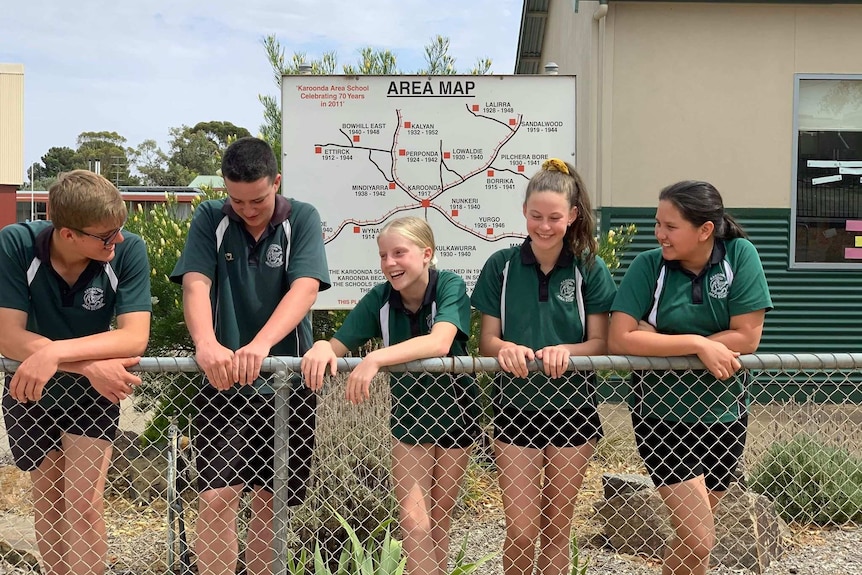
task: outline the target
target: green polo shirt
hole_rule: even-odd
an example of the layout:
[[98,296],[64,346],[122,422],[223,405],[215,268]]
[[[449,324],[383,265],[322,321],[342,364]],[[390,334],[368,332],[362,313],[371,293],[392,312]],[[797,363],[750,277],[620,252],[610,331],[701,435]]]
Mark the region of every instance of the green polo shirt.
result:
[[[716,240],[708,265],[698,276],[683,269],[677,261],[667,261],[662,258],[660,247],[638,254],[625,274],[612,309],[652,324],[659,333],[711,335],[729,329],[731,317],[763,309],[772,310],[772,303],[759,255],[750,240],[741,238],[725,241]],[[724,382],[701,370],[680,373],[664,372],[646,372],[633,374],[632,408],[642,416],[676,421],[729,422],[738,419],[747,412],[747,372],[742,372]]]
[[[430,269],[429,282],[422,305],[415,314],[404,308],[400,293],[387,282],[379,284],[366,294],[349,314],[333,337],[351,350],[374,338],[382,338],[384,346],[394,345],[415,337],[429,334],[435,322],[449,322],[459,330],[449,350],[449,356],[467,355],[467,342],[470,330],[470,304],[464,280],[451,271]],[[433,374],[411,373],[390,373],[390,385],[392,400],[391,428],[394,436],[400,440],[411,444],[434,443],[444,434],[451,433],[453,427],[466,427],[472,424],[469,412],[474,408],[475,402],[472,376],[453,377],[448,373]]]
[[[528,238],[523,244],[496,252],[487,261],[476,283],[471,300],[474,307],[482,313],[500,319],[502,324],[502,339],[537,350],[549,346],[584,342],[586,338],[587,315],[608,313],[617,288],[604,261],[598,255],[590,266],[567,250],[562,251],[555,266],[548,275],[542,273]],[[504,372],[497,375],[497,400],[502,406],[531,411],[566,408],[573,409],[593,400],[593,374],[569,373],[564,377],[553,379],[541,372],[534,372],[527,378],[514,378]]]
[[[53,227],[51,222],[38,221],[10,225],[0,230],[0,307],[20,310],[27,313],[27,330],[55,341],[82,337],[108,331],[114,317],[127,313],[151,310],[150,271],[145,245],[141,238],[127,231],[123,231],[124,241],[115,245],[115,255],[110,262],[91,261],[73,286],[69,286],[52,267],[50,256]],[[41,403],[47,406],[56,404],[68,407],[87,394],[94,397],[98,395],[86,378],[67,374],[59,374],[47,383]]]
[[[184,249],[171,275],[171,280],[181,284],[184,274],[197,271],[212,280],[211,299],[216,337],[220,344],[234,351],[250,343],[269,319],[296,279],[306,277],[318,279],[321,291],[329,289],[330,283],[319,214],[312,205],[277,195],[273,215],[266,229],[256,242],[227,199],[205,201],[196,209]],[[311,321],[307,315],[292,332],[272,347],[271,354],[297,357],[303,355],[312,345]],[[253,386],[238,386],[242,393],[251,394],[256,391],[272,393],[272,388],[260,377]]]

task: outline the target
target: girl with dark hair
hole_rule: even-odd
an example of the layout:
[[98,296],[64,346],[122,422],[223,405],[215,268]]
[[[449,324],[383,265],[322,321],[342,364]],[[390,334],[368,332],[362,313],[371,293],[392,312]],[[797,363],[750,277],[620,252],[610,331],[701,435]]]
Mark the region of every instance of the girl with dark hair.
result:
[[718,190],[708,182],[684,181],[669,186],[660,193],[654,233],[661,247],[639,254],[628,269],[613,304],[608,348],[614,354],[667,357],[697,355],[706,371],[634,373],[630,403],[638,450],[670,513],[674,534],[666,547],[663,575],[706,574],[715,540],[714,509],[734,477],[745,443],[748,399],[746,373],[740,372],[739,354],[755,352],[760,342],[766,311],[773,308],[758,252],[734,219],[726,213]]
[[[472,295],[472,305],[482,313],[480,351],[483,356],[496,357],[503,372],[496,377],[494,399],[495,451],[506,519],[503,565],[506,575],[532,575],[535,565],[543,575],[562,575],[570,572],[569,546],[573,507],[589,459],[603,432],[594,400],[593,373],[566,373],[571,355],[605,355],[609,312],[616,288],[605,263],[598,257],[593,215],[586,190],[574,167],[558,159],[550,159],[529,181],[523,206],[528,235],[523,244],[495,252],[485,264]],[[543,371],[530,373],[526,362],[541,359]],[[535,543],[541,537],[539,557],[535,559]]]

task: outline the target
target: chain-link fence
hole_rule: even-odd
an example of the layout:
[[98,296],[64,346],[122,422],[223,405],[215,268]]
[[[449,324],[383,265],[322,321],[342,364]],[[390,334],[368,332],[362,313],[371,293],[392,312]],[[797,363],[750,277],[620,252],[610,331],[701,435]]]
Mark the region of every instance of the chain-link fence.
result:
[[[251,536],[245,561],[253,561],[266,534],[259,501],[267,502],[267,490],[234,491],[226,477],[234,471],[264,486],[272,473],[275,572],[284,573],[286,562],[316,554],[335,567],[352,534],[384,545],[385,522],[407,552],[453,563],[465,537],[472,537],[466,562],[508,548],[506,561],[518,561],[517,553],[536,553],[538,564],[550,564],[561,533],[567,543],[571,533],[583,549],[611,547],[621,553],[660,557],[671,534],[666,508],[648,478],[642,454],[653,477],[686,479],[685,472],[706,471],[714,489],[733,481],[717,511],[713,560],[759,571],[788,539],[786,524],[862,524],[862,354],[808,355],[743,355],[744,377],[720,384],[706,373],[696,358],[572,357],[566,377],[552,381],[554,414],[530,410],[532,399],[550,389],[532,364],[530,378],[511,380],[491,358],[454,357],[415,362],[376,377],[369,398],[356,406],[345,401],[344,380],[360,359],[339,359],[339,374],[313,395],[298,383],[299,358],[271,358],[263,366],[270,375],[272,396],[200,394],[201,376],[191,358],[144,358],[137,368],[145,382],[122,404],[105,495],[109,563],[115,571],[134,573],[191,573],[208,550],[199,537],[217,547],[235,536],[213,512],[236,506],[240,570],[247,537]],[[13,411],[7,410],[0,432],[0,541],[1,565],[36,571],[38,554],[29,520],[39,505],[32,500],[29,476],[14,467],[6,431],[18,445],[25,427],[8,426]],[[667,420],[683,420],[688,434],[675,442],[704,453],[693,460],[666,439],[682,432]],[[72,426],[83,417],[70,401],[57,401]],[[225,497],[200,506],[199,489]],[[253,435],[241,445],[234,438],[237,426]],[[721,433],[712,425],[698,427],[710,412],[719,422]],[[0,358],[1,369],[10,374],[18,364]],[[595,397],[600,425],[589,410],[590,395]],[[641,453],[636,446],[631,413],[637,422]],[[747,417],[747,432],[735,422],[740,415]],[[452,516],[451,545],[445,536]]]

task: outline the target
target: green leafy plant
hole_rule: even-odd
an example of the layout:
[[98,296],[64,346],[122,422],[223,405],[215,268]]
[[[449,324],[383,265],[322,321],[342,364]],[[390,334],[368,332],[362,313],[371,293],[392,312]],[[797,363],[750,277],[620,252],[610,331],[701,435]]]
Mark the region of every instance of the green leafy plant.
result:
[[573,534],[570,541],[570,548],[571,568],[570,575],[586,575],[589,562],[588,558],[581,556],[580,549],[576,538]]
[[754,466],[750,476],[750,486],[755,492],[767,495],[773,500],[779,514],[787,521],[825,525],[862,521],[862,461],[844,449],[826,445],[809,435],[801,434],[788,441],[772,444],[761,461]]
[[626,225],[621,225],[614,229],[609,230],[605,235],[599,236],[598,241],[599,247],[598,254],[605,262],[611,272],[619,268],[622,255],[631,243],[638,230],[634,224]]
[[467,538],[465,537],[462,541],[459,551],[455,558],[453,570],[451,571],[449,575],[464,575],[475,572],[484,564],[495,557],[496,553],[488,554],[474,562],[466,562],[466,554]]
[[[407,559],[403,554],[403,547],[401,541],[393,537],[390,529],[393,519],[388,519],[380,523],[374,531],[363,541],[343,516],[331,509],[348,538],[348,547],[342,550],[334,567],[334,571],[326,560],[318,541],[313,554],[313,571],[308,570],[308,552],[304,549],[297,554],[288,550],[286,561],[288,575],[402,575],[406,568]],[[494,554],[488,555],[474,562],[466,563],[466,538],[456,558],[454,567],[449,575],[464,575],[475,572],[480,566],[492,558]]]
[[[153,308],[150,337],[147,353],[154,356],[184,356],[193,353],[194,347],[184,321],[181,286],[170,281],[169,277],[184,247],[194,210],[205,200],[220,198],[222,194],[205,188],[202,194],[192,201],[190,211],[179,205],[175,195],[166,194],[164,203],[155,203],[146,211],[140,204],[131,210],[125,228],[138,235],[145,241],[151,269],[151,291]],[[143,374],[143,384],[136,393],[138,400],[136,407],[142,410],[154,409],[154,414],[143,434],[147,442],[162,442],[166,440],[170,417],[177,414],[180,429],[187,430],[190,419],[191,399],[197,387],[187,377],[168,377],[163,374]]]
[[140,236],[146,243],[151,272],[151,289],[153,308],[150,338],[147,353],[156,356],[169,356],[193,352],[194,348],[185,325],[181,301],[182,287],[170,281],[169,277],[184,247],[194,210],[205,200],[223,197],[222,193],[204,189],[202,194],[191,202],[191,211],[178,204],[175,194],[166,194],[164,203],[154,203],[147,211],[139,204],[130,211],[125,229]]

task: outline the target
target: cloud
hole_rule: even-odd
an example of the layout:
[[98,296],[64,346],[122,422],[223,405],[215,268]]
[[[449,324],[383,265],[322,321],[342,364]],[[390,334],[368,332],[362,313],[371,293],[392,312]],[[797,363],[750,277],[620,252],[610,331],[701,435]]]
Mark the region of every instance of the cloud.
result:
[[493,72],[509,74],[513,69],[522,2],[513,1],[464,0],[367,0],[348,2],[341,0],[247,0],[243,2],[212,0],[204,4],[190,0],[150,0],[146,2],[125,2],[30,0],[5,11],[0,22],[0,61],[25,64],[25,163],[36,161],[52,146],[74,146],[76,137],[81,131],[111,130],[122,134],[133,147],[145,139],[155,139],[164,147],[171,127],[211,120],[227,120],[256,132],[263,117],[257,95],[278,93],[260,41],[269,33],[276,35],[289,57],[295,52],[306,52],[309,58],[320,57],[325,51],[336,51],[340,64],[355,63],[359,49],[366,46],[394,51],[401,71],[412,72],[423,66],[423,48],[437,33],[449,37],[458,69],[467,71],[480,56],[493,59]]

